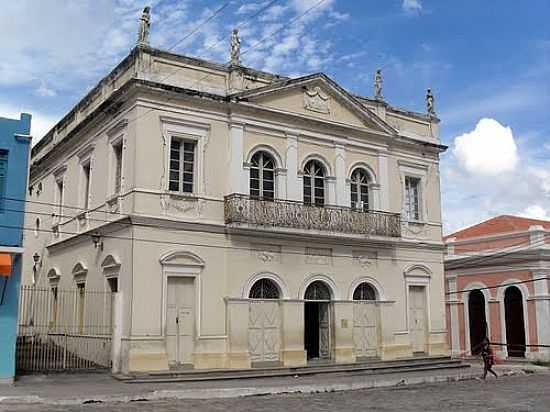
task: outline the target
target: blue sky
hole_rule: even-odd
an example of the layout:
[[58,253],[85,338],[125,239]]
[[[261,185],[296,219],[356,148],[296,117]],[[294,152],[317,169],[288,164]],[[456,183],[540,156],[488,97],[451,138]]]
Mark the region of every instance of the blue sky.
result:
[[[138,17],[144,5],[152,5],[152,45],[161,48],[175,47],[173,51],[226,62],[231,27],[240,26],[244,51],[262,39],[267,40],[243,55],[244,65],[294,76],[320,71],[327,73],[343,86],[359,94],[372,95],[372,78],[376,67],[382,67],[384,76],[384,95],[391,104],[423,112],[425,88],[432,87],[436,96],[436,108],[442,120],[442,141],[450,147],[442,157],[441,168],[443,208],[446,233],[502,212],[550,219],[550,170],[547,166],[550,155],[550,125],[547,109],[550,105],[550,31],[546,20],[550,14],[550,1],[532,0],[527,3],[514,0],[485,1],[473,0],[326,0],[290,26],[283,26],[317,4],[320,0],[277,0],[253,20],[248,19],[269,4],[270,0],[231,0],[213,20],[202,23],[229,0],[83,0],[62,2],[54,0],[21,0],[5,4],[0,18],[2,59],[0,63],[0,116],[14,116],[22,110],[34,113],[34,134],[37,140],[131,49],[135,42]],[[189,33],[196,29],[196,33],[181,41]]]

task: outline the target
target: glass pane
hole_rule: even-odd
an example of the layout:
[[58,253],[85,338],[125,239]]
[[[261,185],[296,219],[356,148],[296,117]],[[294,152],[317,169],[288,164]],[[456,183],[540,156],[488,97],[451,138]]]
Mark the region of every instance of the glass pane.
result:
[[184,152],[184,160],[186,161],[193,162],[194,158],[194,153],[192,152]]
[[194,192],[193,191],[193,186],[192,184],[184,183],[183,186],[183,192],[190,193]]
[[263,198],[269,200],[275,199],[274,198],[274,192],[272,191],[265,191],[264,189]]
[[184,173],[183,178],[184,182],[189,183],[189,182],[193,182],[193,174],[191,173]]
[[273,171],[265,170],[263,172],[263,178],[267,180],[274,180],[274,173]]
[[171,145],[171,149],[173,150],[177,150],[179,151],[181,143],[180,142],[180,141],[174,138],[172,138]]
[[169,190],[172,191],[179,191],[179,183],[176,181],[170,181],[169,184]]
[[260,194],[259,189],[255,189],[251,188],[250,193],[251,197],[255,198],[259,198],[260,196]]
[[184,166],[184,171],[189,172],[191,172],[192,173],[194,168],[193,167],[193,163],[185,162],[183,166]]
[[264,181],[263,187],[265,191],[266,190],[273,191],[274,189],[274,183],[270,181]]
[[319,188],[324,188],[324,179],[318,178],[316,178],[314,182],[315,186]]
[[257,179],[250,179],[250,188],[253,189],[259,190],[259,180]]
[[177,170],[179,170],[180,164],[178,160],[171,160],[170,163],[170,169]]
[[194,151],[195,143],[193,142],[184,142],[184,151],[188,152],[192,152]]
[[258,179],[259,177],[259,170],[255,168],[251,168],[250,171],[250,177],[253,178]]
[[169,180],[179,181],[179,172],[177,171],[170,171],[169,176]]

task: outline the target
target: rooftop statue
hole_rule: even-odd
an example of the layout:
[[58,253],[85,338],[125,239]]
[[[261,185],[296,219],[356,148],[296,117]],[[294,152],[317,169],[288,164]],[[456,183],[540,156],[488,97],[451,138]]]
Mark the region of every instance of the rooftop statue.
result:
[[138,36],[138,45],[144,45],[149,46],[150,24],[150,10],[152,9],[148,6],[143,9],[142,17],[141,15]]
[[234,65],[240,65],[240,48],[241,42],[238,35],[238,29],[234,29],[232,33],[231,40],[230,54],[231,60],[231,64]]
[[436,116],[435,107],[435,99],[433,94],[431,88],[427,88],[426,101],[426,106],[428,115],[432,116]]
[[376,70],[376,72],[374,82],[375,92],[375,96],[374,96],[376,100],[383,100],[382,89],[383,80],[382,73],[381,69],[380,68]]

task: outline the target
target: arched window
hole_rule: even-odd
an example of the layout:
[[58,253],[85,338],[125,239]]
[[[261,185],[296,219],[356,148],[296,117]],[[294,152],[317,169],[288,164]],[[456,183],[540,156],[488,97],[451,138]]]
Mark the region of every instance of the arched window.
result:
[[304,197],[304,204],[313,204],[319,206],[323,206],[325,203],[325,170],[321,163],[315,160],[309,160],[304,167],[303,183]]
[[272,156],[262,150],[253,155],[251,160],[250,175],[250,197],[267,200],[274,200],[275,174],[275,162]]
[[361,168],[356,168],[353,172],[351,176],[351,207],[356,210],[367,211],[369,208],[369,180],[368,175],[365,170]]
[[305,300],[330,300],[331,298],[330,290],[324,282],[320,281],[313,281],[307,288],[305,294]]
[[266,278],[262,278],[255,282],[250,290],[249,294],[249,298],[254,299],[279,299],[280,295],[279,290],[276,284],[271,280]]
[[363,282],[357,286],[353,294],[353,300],[376,300],[376,292],[374,288],[368,283],[367,282]]

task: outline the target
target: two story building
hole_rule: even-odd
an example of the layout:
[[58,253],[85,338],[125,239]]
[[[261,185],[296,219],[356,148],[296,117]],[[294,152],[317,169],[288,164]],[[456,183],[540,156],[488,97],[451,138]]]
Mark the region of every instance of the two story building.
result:
[[31,139],[30,135],[31,115],[22,113],[19,119],[0,118],[0,332],[0,383],[13,383],[15,372],[15,354],[19,293],[21,279],[23,244],[23,230],[28,169],[28,163]]
[[[432,355],[447,354],[444,296],[439,174],[439,154],[445,149],[438,138],[438,119],[432,114],[420,114],[393,107],[383,100],[354,95],[322,73],[292,79],[244,67],[237,60],[225,65],[154,49],[143,41],[33,148],[26,227],[36,228],[29,240],[27,274],[34,252],[41,256],[36,282],[55,293],[62,289],[113,291],[117,296],[113,317],[114,368],[123,372],[161,370],[181,366],[200,368],[242,368],[271,364],[298,366],[317,359],[345,363],[372,357],[391,359],[421,353]],[[74,322],[83,323],[92,315],[81,301]],[[58,315],[52,309],[48,315],[54,324]]]

